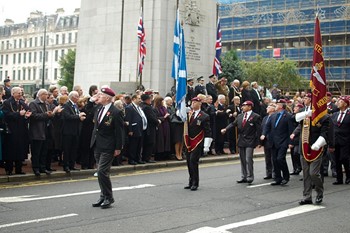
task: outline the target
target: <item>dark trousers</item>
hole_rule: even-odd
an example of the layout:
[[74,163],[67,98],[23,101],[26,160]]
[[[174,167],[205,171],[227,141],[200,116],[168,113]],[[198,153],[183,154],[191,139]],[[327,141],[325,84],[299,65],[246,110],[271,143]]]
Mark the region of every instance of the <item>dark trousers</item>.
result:
[[[332,172],[332,176],[336,174],[336,166],[334,153],[332,152],[327,151],[325,155],[324,153],[322,164],[321,170],[323,175],[328,175],[329,164],[330,164],[331,172]],[[326,150],[326,147],[325,148]]]
[[264,147],[265,160],[266,176],[270,176],[272,177],[276,176],[274,174],[273,164],[272,155],[272,150],[273,149]]
[[63,155],[63,159],[64,169],[69,168],[71,169],[74,168],[77,155],[78,147],[79,139],[78,141],[78,136],[67,135],[63,135],[62,139]]
[[111,185],[110,174],[110,170],[114,157],[113,153],[109,153],[99,152],[95,151],[94,154],[97,165],[98,171],[97,169],[98,176],[98,180],[101,191],[101,195],[100,195],[102,198],[109,199],[113,198],[112,183]]
[[335,147],[335,151],[334,151],[336,167],[337,179],[338,182],[343,182],[343,175],[342,166],[344,166],[345,173],[346,175],[346,179],[350,179],[350,167],[349,169],[350,164],[349,153],[349,148],[348,150],[349,145],[342,146],[336,145]]
[[154,148],[154,143],[145,143],[143,144],[142,153],[142,160],[145,161],[149,161],[151,158],[152,152]]
[[5,160],[4,163],[5,171],[8,172],[12,173],[13,171],[14,163],[15,165],[15,173],[19,173],[22,172],[22,161],[16,160],[17,161],[9,160]]
[[190,152],[188,152],[186,157],[188,170],[189,174],[189,186],[199,186],[199,160],[203,150],[203,144],[201,145],[199,145],[194,151]]
[[94,168],[95,160],[94,153],[93,149],[89,148],[85,148],[81,150],[81,155],[80,159],[81,167],[84,168],[92,169]]
[[317,196],[322,195],[324,190],[323,185],[322,176],[321,178],[320,170],[322,162],[322,154],[321,156],[312,162],[308,162],[303,158],[305,157],[301,156],[301,159],[303,171],[303,179],[304,187],[303,194],[304,200],[312,200],[312,187],[314,184],[317,195]]
[[31,157],[32,167],[33,171],[44,171],[46,168],[47,159],[48,155],[47,150],[48,152],[48,144],[47,140],[32,140],[31,145]]
[[300,155],[298,151],[299,151],[299,149],[298,145],[295,145],[294,147],[290,149],[292,162],[293,166],[293,172],[297,172],[298,173],[302,170],[301,165]]
[[232,127],[227,133],[227,140],[228,138],[230,152],[236,152],[236,127]]
[[[290,178],[288,166],[286,160],[287,147],[282,147],[276,148],[274,145],[272,148],[272,153],[273,163],[275,174],[275,181],[277,182],[281,182],[283,178],[284,180],[289,181],[289,177]],[[281,171],[283,175],[283,177],[282,179]]]
[[136,162],[140,160],[141,160],[141,156],[142,142],[142,136],[138,137],[129,137],[129,146],[128,150],[129,154],[129,162]]

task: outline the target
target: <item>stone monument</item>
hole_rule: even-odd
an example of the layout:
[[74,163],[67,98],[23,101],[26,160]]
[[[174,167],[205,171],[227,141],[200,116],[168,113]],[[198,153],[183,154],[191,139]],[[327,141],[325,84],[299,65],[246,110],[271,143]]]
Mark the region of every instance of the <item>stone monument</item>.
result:
[[[201,76],[208,77],[212,72],[213,61],[215,54],[216,26],[217,13],[215,1],[211,0],[122,0],[106,0],[102,1],[84,0],[81,4],[77,48],[74,84],[80,84],[86,93],[90,85],[108,85],[118,92],[133,92],[140,83],[146,88],[151,88],[159,91],[161,95],[165,95],[174,84],[171,74],[173,54],[173,46],[174,28],[177,6],[179,7],[180,19],[183,23],[186,48],[188,77],[197,77]],[[146,37],[146,45],[147,51],[144,68],[141,80],[137,76],[138,39],[137,34],[137,27],[143,4],[143,18]]]

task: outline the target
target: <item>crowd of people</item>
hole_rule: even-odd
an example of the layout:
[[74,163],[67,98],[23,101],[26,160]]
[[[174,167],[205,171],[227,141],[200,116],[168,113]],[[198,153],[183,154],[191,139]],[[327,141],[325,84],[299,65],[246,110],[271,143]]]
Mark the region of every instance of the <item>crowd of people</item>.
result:
[[[310,116],[312,93],[296,92],[293,97],[287,92],[282,92],[275,84],[271,89],[261,88],[257,82],[252,82],[235,80],[228,84],[224,76],[219,81],[215,75],[211,75],[207,84],[202,76],[197,79],[198,84],[194,85],[194,79],[188,79],[187,84],[186,104],[190,115],[207,116],[209,130],[205,127],[205,137],[213,139],[207,150],[201,151],[192,162],[197,164],[199,157],[209,154],[216,155],[225,154],[224,148],[227,144],[231,154],[239,152],[241,164],[241,177],[237,183],[252,183],[254,179],[253,154],[254,148],[264,146],[266,166],[266,175],[264,179],[274,179],[273,185],[284,185],[288,183],[291,175],[296,175],[303,171],[304,179],[304,198],[302,204],[309,204],[311,200],[310,184],[316,185],[318,202],[322,202],[323,193],[322,176],[328,176],[329,163],[332,177],[336,177],[335,185],[344,183],[342,169],[344,168],[346,176],[345,183],[350,184],[349,152],[350,146],[350,122],[349,99],[345,97],[334,98],[328,91],[327,98],[328,114],[315,126],[310,127],[311,135],[317,135],[309,141],[311,147],[322,151],[314,158],[307,161],[303,155],[302,140],[306,122]],[[100,91],[95,84],[90,87],[88,95],[84,95],[81,87],[77,84],[70,93],[66,87],[51,86],[47,89],[39,89],[31,101],[27,100],[21,87],[11,87],[11,82],[8,77],[4,82],[4,86],[0,86],[1,118],[1,165],[5,170],[7,175],[24,174],[22,167],[26,159],[30,156],[33,173],[37,176],[54,172],[51,166],[52,162],[58,162],[67,174],[72,170],[96,168],[96,160],[91,142],[93,134],[98,96]],[[155,163],[160,160],[171,159],[181,160],[186,159],[189,164],[189,147],[184,136],[191,125],[190,118],[188,127],[177,114],[174,101],[176,92],[174,88],[164,97],[152,89],[140,89],[131,94],[113,94],[112,104],[122,113],[123,123],[123,144],[120,155],[114,158],[113,165]],[[290,149],[293,167],[291,173],[287,164],[286,155]],[[198,170],[195,183],[185,187],[195,190],[198,188]],[[195,108],[200,106],[201,115],[193,114]],[[104,110],[103,116],[108,117],[110,113]],[[197,124],[201,126],[201,120],[196,120]]]

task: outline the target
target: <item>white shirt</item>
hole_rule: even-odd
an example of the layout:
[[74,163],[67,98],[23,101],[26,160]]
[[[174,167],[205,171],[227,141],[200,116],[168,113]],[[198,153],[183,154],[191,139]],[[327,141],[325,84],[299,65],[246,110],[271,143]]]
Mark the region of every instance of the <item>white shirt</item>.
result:
[[[343,120],[347,112],[347,109],[343,111],[339,111],[339,115],[337,121],[337,122],[342,123]],[[343,113],[343,114],[340,113],[344,112]]]
[[112,103],[110,103],[108,104],[104,106],[103,105],[104,109],[102,113],[99,113],[103,115],[100,116],[99,114],[98,119],[100,119],[100,122],[98,123],[100,123],[108,111]]
[[198,115],[200,111],[200,109],[193,112],[194,119],[193,117],[194,120]]
[[[251,110],[247,112],[245,113],[247,113],[246,120],[247,122],[249,118],[253,111]],[[244,114],[243,112],[243,120],[244,118],[245,112]]]
[[142,119],[143,126],[143,130],[146,130],[147,128],[147,119],[142,109],[137,105],[133,103],[132,103],[140,115]]

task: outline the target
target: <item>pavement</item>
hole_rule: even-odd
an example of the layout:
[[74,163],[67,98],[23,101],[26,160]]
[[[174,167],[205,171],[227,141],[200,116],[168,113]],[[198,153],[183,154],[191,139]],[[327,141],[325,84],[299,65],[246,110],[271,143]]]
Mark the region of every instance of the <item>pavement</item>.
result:
[[[48,175],[42,173],[40,177],[35,176],[32,170],[30,161],[29,159],[25,161],[26,165],[21,169],[27,174],[23,175],[6,175],[4,169],[0,169],[0,184],[16,182],[42,181],[46,181],[58,179],[76,179],[90,177],[96,172],[96,169],[92,169],[72,171],[70,173],[66,173],[58,163],[52,163],[52,169],[57,170]],[[167,160],[165,161],[157,161],[157,163],[148,163],[144,164],[132,165],[127,164],[120,166],[111,166],[111,173],[112,175],[125,173],[129,172],[171,167],[186,166],[186,160],[179,161],[175,160]],[[200,163],[210,163],[239,160],[239,154],[229,154],[229,150],[225,148],[226,155],[214,155],[202,157],[200,160]],[[256,148],[254,152],[254,157],[263,157],[264,155],[263,148]]]

